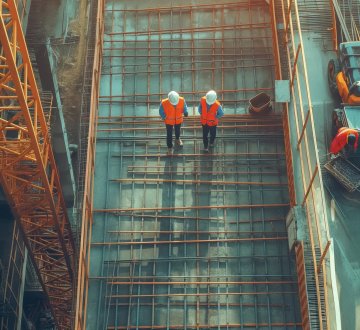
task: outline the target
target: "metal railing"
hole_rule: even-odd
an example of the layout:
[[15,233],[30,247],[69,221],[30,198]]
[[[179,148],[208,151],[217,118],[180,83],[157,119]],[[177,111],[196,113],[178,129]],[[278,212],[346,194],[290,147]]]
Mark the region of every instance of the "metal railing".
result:
[[[285,68],[289,75],[292,103],[285,106],[285,114],[288,118],[288,125],[284,125],[285,131],[286,144],[291,144],[297,146],[291,150],[293,161],[299,164],[301,182],[296,188],[296,204],[301,205],[305,208],[308,228],[308,246],[311,251],[312,267],[314,271],[314,284],[316,292],[316,301],[318,324],[320,329],[326,329],[330,328],[327,291],[326,283],[327,275],[324,261],[328,258],[327,254],[330,240],[325,199],[319,161],[317,140],[314,119],[311,91],[308,79],[308,71],[302,33],[302,24],[305,18],[300,18],[299,5],[297,0],[277,0],[276,5],[277,10],[281,10],[277,17],[285,28],[278,33],[279,39],[278,45],[287,59],[288,68]],[[315,23],[315,18],[312,11],[311,24]],[[291,126],[294,133],[289,132]],[[304,24],[310,24],[308,19]],[[301,306],[303,311],[306,306]],[[329,17],[331,15],[329,6]]]
[[89,38],[87,48],[88,53],[85,68],[83,95],[81,122],[81,130],[80,137],[81,141],[79,151],[79,173],[78,198],[77,202],[79,215],[81,219],[80,228],[80,241],[78,265],[78,279],[76,295],[75,318],[75,329],[85,329],[87,305],[87,299],[90,249],[91,231],[92,223],[94,179],[96,125],[97,121],[97,109],[99,97],[99,82],[102,58],[104,9],[104,0],[91,2],[91,13],[89,19]]

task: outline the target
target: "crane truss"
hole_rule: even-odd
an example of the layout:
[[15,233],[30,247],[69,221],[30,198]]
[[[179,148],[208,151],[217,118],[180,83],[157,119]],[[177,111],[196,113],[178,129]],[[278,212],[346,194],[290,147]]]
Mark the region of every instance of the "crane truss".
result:
[[0,161],[0,183],[15,216],[20,225],[26,245],[44,291],[48,298],[49,304],[57,327],[61,329],[71,329],[71,312],[74,292],[75,274],[75,248],[70,225],[62,193],[58,174],[51,146],[50,136],[43,110],[31,63],[14,0],[0,1]]

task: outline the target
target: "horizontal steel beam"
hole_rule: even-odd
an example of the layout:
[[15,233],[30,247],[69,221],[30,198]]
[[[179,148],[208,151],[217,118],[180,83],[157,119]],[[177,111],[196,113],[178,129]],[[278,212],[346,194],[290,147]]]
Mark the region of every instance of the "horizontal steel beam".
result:
[[208,206],[210,205],[198,206],[200,205],[192,206],[166,207],[158,207],[136,208],[120,208],[98,209],[94,209],[94,213],[111,213],[134,212],[143,212],[154,211],[158,212],[165,211],[171,211],[190,210],[213,209],[242,209],[265,208],[284,208],[289,207],[289,203],[280,203],[276,204],[252,204],[230,205],[216,205]]
[[126,241],[104,242],[92,242],[90,246],[117,246],[124,245],[128,246],[135,245],[155,245],[172,244],[170,245],[177,244],[189,244],[194,243],[198,244],[207,243],[222,243],[220,242],[227,243],[245,242],[266,241],[285,241],[288,239],[286,235],[281,237],[270,237],[248,238],[238,238],[216,239],[201,239],[203,240],[197,239],[191,240],[187,239],[181,240],[170,240],[148,241]]

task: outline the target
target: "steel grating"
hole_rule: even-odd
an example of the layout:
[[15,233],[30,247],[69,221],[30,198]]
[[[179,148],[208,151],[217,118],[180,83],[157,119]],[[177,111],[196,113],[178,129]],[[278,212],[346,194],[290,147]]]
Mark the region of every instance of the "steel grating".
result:
[[360,176],[359,169],[349,161],[344,158],[340,156],[327,162],[324,166],[349,192],[352,192],[359,188],[360,184]]
[[[107,1],[105,9],[105,32],[96,146],[94,213],[90,259],[89,292],[87,306],[87,329],[207,329],[252,328],[301,329],[296,269],[288,250],[285,218],[289,208],[289,203],[281,115],[274,113],[262,118],[247,115],[248,99],[263,91],[273,96],[274,72],[270,17],[265,1],[242,1],[219,4],[215,1],[194,5],[184,2],[170,8],[168,2],[156,1],[150,5],[131,1]],[[183,149],[177,149],[172,157],[166,156],[165,129],[158,116],[159,101],[172,89],[177,90],[186,98],[190,113],[182,128]],[[219,125],[215,150],[209,154],[202,153],[201,129],[197,112],[198,99],[210,88],[215,88],[227,114]]]

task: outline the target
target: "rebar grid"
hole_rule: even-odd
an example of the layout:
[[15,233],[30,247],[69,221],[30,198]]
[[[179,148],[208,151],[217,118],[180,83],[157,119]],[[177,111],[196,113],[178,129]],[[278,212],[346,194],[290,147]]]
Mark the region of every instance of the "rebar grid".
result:
[[[104,70],[100,88],[93,226],[90,282],[87,326],[91,329],[213,329],[256,327],[272,327],[300,329],[295,270],[290,261],[284,220],[289,206],[283,146],[281,117],[275,114],[255,119],[247,114],[248,99],[262,90],[273,96],[274,71],[269,11],[265,1],[246,1],[224,4],[191,5],[184,3],[180,6],[169,7],[160,0],[158,8],[142,8],[141,3],[108,1],[105,10]],[[158,103],[173,88],[187,99],[190,115],[184,122],[182,133],[185,148],[176,150],[172,157],[166,157],[165,128],[158,118]],[[201,129],[197,113],[198,100],[211,88],[215,89],[225,108],[226,115],[219,125],[215,150],[209,154],[202,153]]]

